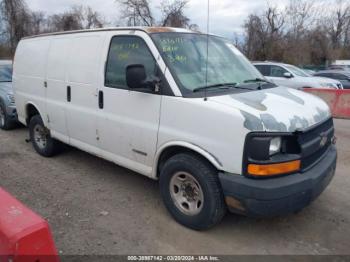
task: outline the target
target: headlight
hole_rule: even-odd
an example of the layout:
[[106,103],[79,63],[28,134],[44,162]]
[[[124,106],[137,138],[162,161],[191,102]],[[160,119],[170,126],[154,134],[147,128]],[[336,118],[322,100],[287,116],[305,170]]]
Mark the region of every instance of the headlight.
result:
[[337,84],[333,83],[321,83],[320,85],[325,88],[327,88],[338,89],[338,88]]
[[272,139],[270,143],[269,152],[270,156],[274,155],[280,152],[281,150],[282,141],[281,137],[276,137]]
[[11,104],[15,104],[15,98],[13,94],[8,94],[7,96],[9,101],[10,101]]
[[266,177],[292,173],[298,171],[301,165],[300,156],[301,158],[301,148],[296,134],[288,133],[251,133],[247,135],[243,160],[243,169],[242,171],[244,175],[256,177]]

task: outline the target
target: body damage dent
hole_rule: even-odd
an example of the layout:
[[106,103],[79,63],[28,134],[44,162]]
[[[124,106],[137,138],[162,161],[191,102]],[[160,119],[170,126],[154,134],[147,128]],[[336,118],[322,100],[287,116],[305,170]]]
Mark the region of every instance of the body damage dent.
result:
[[[330,117],[330,112],[326,108],[318,107],[314,108],[312,115],[305,116],[301,114],[290,114],[284,118],[279,117],[273,110],[269,109],[269,104],[272,101],[267,101],[274,96],[274,101],[279,101],[277,97],[281,97],[281,104],[284,98],[285,99],[291,100],[299,105],[306,106],[308,105],[307,97],[302,96],[298,96],[299,91],[286,88],[276,88],[272,89],[256,91],[253,95],[246,93],[235,95],[231,95],[231,98],[240,102],[256,110],[256,113],[250,113],[243,109],[239,110],[244,118],[244,127],[251,131],[266,131],[287,132],[302,131],[317,123],[324,121]],[[282,107],[281,110],[285,110]]]
[[[244,118],[244,127],[251,131],[266,131],[287,132],[302,131],[310,127],[309,121],[305,118],[296,115],[289,121],[291,125],[287,126],[283,123],[278,121],[273,115],[269,114],[260,114],[260,119],[253,115],[243,111],[240,111]],[[324,121],[331,116],[326,112],[328,111],[324,111],[318,108],[318,114],[314,116],[315,123],[318,123]]]
[[300,97],[292,93],[292,90],[285,88],[276,88],[272,89],[264,90],[261,92],[255,92],[253,96],[245,94],[232,95],[231,98],[232,98],[253,108],[260,111],[267,111],[267,106],[263,104],[269,94],[281,96],[281,97],[286,98],[295,102],[301,105],[305,105],[305,101]]

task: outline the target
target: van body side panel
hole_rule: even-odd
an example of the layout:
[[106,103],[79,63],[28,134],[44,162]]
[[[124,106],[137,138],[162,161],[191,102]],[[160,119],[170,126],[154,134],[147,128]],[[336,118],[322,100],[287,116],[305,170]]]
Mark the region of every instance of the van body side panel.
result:
[[49,38],[39,38],[37,39],[32,39],[21,41],[17,49],[15,59],[14,67],[13,84],[15,91],[15,96],[19,120],[26,125],[27,114],[26,109],[28,103],[35,105],[40,113],[46,127],[49,121],[47,121],[45,95],[46,91],[44,85],[46,74],[47,58],[50,42]]
[[101,48],[103,41],[103,34],[99,33],[91,33],[93,34],[75,35],[69,35],[71,40],[68,49],[68,56],[66,70],[67,70],[66,93],[70,88],[70,101],[66,98],[67,111],[66,118],[69,136],[71,144],[90,152],[98,151],[99,145],[98,139],[99,139],[97,127],[97,109],[98,105],[97,88],[97,76],[100,71],[99,58],[101,54]]
[[226,105],[221,105],[211,102],[209,97],[207,102],[202,99],[189,99],[173,97],[163,97],[162,110],[159,134],[158,150],[162,149],[164,145],[168,143],[181,145],[183,142],[193,144],[195,147],[200,148],[208,154],[220,165],[219,170],[235,174],[242,174],[242,165],[245,137],[249,131],[244,126],[244,119],[238,110],[227,110]]
[[47,71],[46,105],[49,121],[48,126],[51,131],[52,136],[57,138],[65,143],[69,143],[69,137],[66,121],[67,94],[66,93],[66,64],[68,56],[68,52],[71,41],[68,37],[62,36],[60,37],[53,37],[51,40],[49,52],[48,56]]

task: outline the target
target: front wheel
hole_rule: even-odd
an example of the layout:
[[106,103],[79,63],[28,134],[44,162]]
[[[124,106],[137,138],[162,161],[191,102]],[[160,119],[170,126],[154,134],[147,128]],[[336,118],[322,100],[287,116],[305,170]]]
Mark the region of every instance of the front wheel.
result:
[[30,138],[32,142],[32,144],[37,153],[45,157],[51,157],[55,155],[58,151],[59,149],[59,142],[51,137],[50,132],[44,125],[43,121],[39,115],[35,115],[37,116],[32,117],[30,121],[29,128]]
[[226,212],[226,207],[221,187],[216,170],[206,161],[194,154],[188,153],[183,153],[170,158],[164,165],[161,171],[160,178],[160,189],[163,200],[168,210],[177,222],[185,226],[197,230],[205,230],[219,223],[222,219]]

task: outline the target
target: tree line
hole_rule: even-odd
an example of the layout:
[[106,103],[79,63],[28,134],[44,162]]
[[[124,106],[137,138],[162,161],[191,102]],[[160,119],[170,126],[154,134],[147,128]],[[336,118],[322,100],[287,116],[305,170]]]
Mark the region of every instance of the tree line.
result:
[[268,4],[265,10],[250,15],[244,24],[244,40],[239,42],[241,50],[252,60],[257,60],[262,61],[266,60],[281,61],[297,65],[323,65],[330,61],[338,59],[350,59],[350,1],[346,0],[290,0],[288,6],[284,9]]
[[[298,65],[323,65],[329,61],[340,59],[350,59],[350,1],[346,0],[289,0],[289,4],[283,9],[273,5],[269,2],[264,10],[250,14],[243,24],[243,35],[236,38],[236,45],[252,60],[266,60],[281,61]],[[0,57],[12,57],[18,43],[22,37],[44,33],[73,30],[100,28],[111,24],[102,15],[88,6],[81,5],[69,7],[65,12],[49,15],[43,12],[33,11],[28,7],[25,0],[0,0]],[[121,25],[134,26],[168,26],[186,28],[199,31],[199,27],[191,22],[190,18],[184,14],[190,0],[162,0],[159,6],[151,7],[151,0],[115,0],[116,6],[119,10]],[[160,14],[157,18],[155,13]]]
[[[33,11],[29,8],[25,0],[0,0],[0,57],[12,57],[16,49],[18,43],[23,37],[45,33],[86,29],[101,28],[110,24],[100,13],[93,10],[90,6],[78,5],[71,6],[64,12],[51,15],[48,15],[43,12]],[[184,14],[189,0],[163,0],[158,8],[161,14],[161,18],[157,20],[154,15],[154,11],[150,6],[150,0],[116,0],[116,8],[120,8],[122,14],[121,23],[128,26],[167,26],[189,28],[197,30],[198,26],[191,24],[190,19]]]

